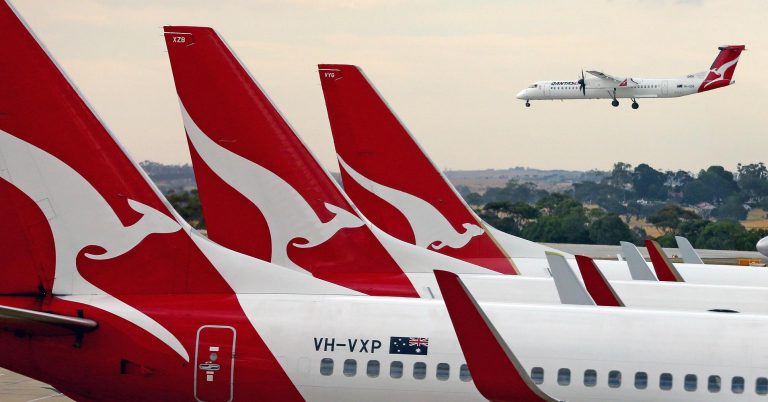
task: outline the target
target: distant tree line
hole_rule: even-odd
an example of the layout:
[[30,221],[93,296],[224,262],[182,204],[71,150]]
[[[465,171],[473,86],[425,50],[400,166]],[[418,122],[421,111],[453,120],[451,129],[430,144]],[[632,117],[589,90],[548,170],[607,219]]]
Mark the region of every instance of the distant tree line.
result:
[[[470,192],[465,188],[459,188],[461,194],[483,219],[500,230],[538,242],[596,244],[616,244],[620,241],[628,241],[639,244],[649,236],[641,229],[628,226],[632,218],[643,218],[664,234],[656,239],[664,246],[674,247],[674,235],[686,236],[696,248],[752,250],[759,239],[768,235],[768,230],[758,229],[747,230],[737,221],[745,219],[749,208],[768,208],[768,170],[763,163],[738,164],[736,172],[730,172],[719,166],[711,166],[695,175],[685,171],[659,171],[644,163],[635,167],[618,161],[610,172],[591,171],[583,176],[586,180],[574,184],[569,193],[551,193],[539,188],[534,183],[520,183],[512,179],[503,187],[490,188],[482,194]],[[194,228],[205,229],[201,204],[197,190],[170,189],[164,194],[172,205]],[[189,165],[164,165],[152,162],[142,162],[142,166],[154,181],[188,179],[193,174]]]
[[511,180],[504,187],[488,189],[484,194],[462,191],[466,201],[473,206],[481,217],[501,230],[533,241],[596,244],[616,244],[620,241],[641,242],[648,236],[641,228],[630,229],[628,224],[632,218],[644,218],[664,233],[658,240],[665,246],[675,246],[674,235],[686,236],[697,248],[753,250],[757,241],[768,234],[767,230],[747,229],[737,222],[746,218],[750,208],[768,208],[768,170],[763,163],[739,164],[735,173],[718,166],[711,166],[695,175],[686,171],[665,171],[657,170],[644,163],[635,167],[619,161],[609,173],[593,175],[600,181],[585,181],[574,183],[570,194],[551,194],[531,183],[521,183]]

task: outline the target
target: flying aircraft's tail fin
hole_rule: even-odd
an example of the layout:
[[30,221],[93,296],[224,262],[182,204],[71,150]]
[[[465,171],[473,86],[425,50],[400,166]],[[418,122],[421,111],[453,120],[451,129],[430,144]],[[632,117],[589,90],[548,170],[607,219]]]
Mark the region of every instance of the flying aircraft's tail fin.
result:
[[701,92],[727,86],[733,83],[732,79],[741,53],[745,50],[745,45],[728,45],[717,48],[721,50],[711,66],[698,91]]
[[398,264],[377,239],[330,175],[318,162],[222,38],[211,27],[165,26],[165,38],[186,131],[209,237],[225,247],[277,264],[309,272],[315,276],[369,294],[396,296],[417,296],[416,291]]
[[682,257],[684,263],[693,264],[704,264],[703,261],[687,238],[680,236],[675,236],[676,242],[681,253]]
[[630,274],[633,280],[641,280],[658,281],[655,275],[636,246],[631,243],[622,241],[620,243],[624,257],[627,263]]
[[660,246],[655,240],[645,240],[646,247],[650,256],[652,264],[656,272],[656,275],[660,281],[679,282],[685,282],[679,272]]
[[604,306],[624,307],[624,304],[613,288],[591,258],[583,255],[576,255],[575,257],[587,290],[597,305]]
[[477,389],[486,398],[493,401],[538,402],[545,401],[552,402],[556,401],[536,386],[516,356],[488,318],[476,300],[467,289],[458,276],[450,272],[436,270],[435,275],[468,366]]
[[556,253],[547,252],[546,256],[556,288],[562,304],[585,305],[594,305],[596,304],[565,258],[561,255]]

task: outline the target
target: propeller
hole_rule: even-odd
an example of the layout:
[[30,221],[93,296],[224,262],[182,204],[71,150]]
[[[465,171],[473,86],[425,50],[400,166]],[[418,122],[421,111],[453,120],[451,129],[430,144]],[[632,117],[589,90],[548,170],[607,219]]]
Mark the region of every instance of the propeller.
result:
[[581,73],[581,77],[578,81],[579,85],[580,85],[580,89],[585,97],[586,95],[586,86],[584,73],[583,69]]

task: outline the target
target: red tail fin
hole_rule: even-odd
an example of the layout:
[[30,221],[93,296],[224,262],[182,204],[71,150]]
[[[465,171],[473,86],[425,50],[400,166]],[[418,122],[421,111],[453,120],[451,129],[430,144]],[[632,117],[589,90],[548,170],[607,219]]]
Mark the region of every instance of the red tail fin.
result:
[[[0,221],[4,224],[0,241],[0,292],[9,293],[22,290],[52,292],[56,294],[93,293],[94,286],[109,290],[109,294],[231,291],[196,248],[171,208],[107,130],[89,106],[11,8],[3,1],[0,5],[0,34],[6,42],[0,48],[0,191],[13,207],[0,210]],[[36,266],[38,281],[32,281],[29,273]],[[118,262],[123,269],[108,269]],[[180,266],[179,261],[188,261],[187,266]]]
[[659,281],[684,282],[683,278],[657,242],[653,240],[645,240],[646,247],[648,252],[657,277]]
[[719,47],[720,52],[714,61],[709,72],[699,88],[698,92],[702,92],[730,85],[741,53],[745,49],[745,45],[729,45]]
[[602,306],[608,306],[623,307],[624,304],[590,257],[579,255],[575,256],[580,271],[586,287],[596,304]]
[[492,401],[538,402],[555,401],[535,386],[517,358],[488,319],[482,309],[463,284],[457,275],[449,272],[436,270],[435,275],[460,344],[477,389],[483,396]]
[[165,37],[177,90],[181,104],[200,195],[210,238],[231,249],[281,265],[304,269],[316,276],[368,294],[398,296],[417,296],[415,289],[390,254],[386,251],[347,200],[331,177],[320,165],[216,32],[208,27],[167,26]]
[[357,67],[349,65],[319,65],[319,72],[344,183],[345,190],[365,216],[377,226],[398,239],[408,242],[503,273],[512,274],[518,272],[509,257],[488,233],[484,225],[473,213],[426,155]]

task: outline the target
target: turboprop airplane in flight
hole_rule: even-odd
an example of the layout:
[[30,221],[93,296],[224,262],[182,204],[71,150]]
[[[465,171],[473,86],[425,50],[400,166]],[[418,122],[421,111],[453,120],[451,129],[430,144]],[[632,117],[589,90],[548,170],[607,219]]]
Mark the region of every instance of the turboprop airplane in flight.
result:
[[[71,398],[81,401],[304,401],[478,401],[486,399],[475,385],[442,301],[367,296],[320,279],[231,251],[207,240],[184,223],[104,125],[9,5],[0,1],[0,159],[1,230],[0,263],[0,366],[51,384]],[[766,342],[762,336],[768,329],[768,317],[743,314],[664,312],[572,306],[546,306],[473,302],[472,308],[487,315],[503,344],[515,351],[519,364],[514,383],[536,384],[559,399],[577,402],[608,400],[697,401],[763,400],[768,390]],[[471,369],[493,373],[495,367],[477,361]],[[520,394],[548,396],[516,387],[511,400]],[[488,383],[503,386],[510,372]]]
[[[550,263],[542,256],[535,276],[517,276],[513,270],[498,271],[472,264],[396,239],[370,224],[359,212],[294,131],[263,90],[220,36],[211,27],[169,26],[165,28],[165,38],[203,210],[210,239],[230,249],[280,265],[292,268],[369,295],[441,298],[432,270],[439,268],[461,274],[465,284],[482,301],[558,304],[564,302],[549,276]],[[642,267],[654,281],[625,281],[615,284],[630,306],[696,310],[727,309],[744,312],[768,312],[768,302],[762,289],[727,287],[700,287],[678,295],[675,288],[694,288],[693,285],[659,284],[647,266]]]
[[[573,260],[571,255],[506,233],[492,227],[478,217],[425,152],[362,71],[357,66],[340,64],[320,64],[319,73],[345,192],[365,217],[377,227],[396,238],[477,265],[489,267],[511,261],[523,276],[540,276],[543,255],[548,251],[558,252]],[[716,285],[751,286],[768,286],[768,270],[752,267],[737,268],[710,264],[674,264],[685,282]],[[596,262],[608,279],[642,279],[626,262],[601,260]]]
[[668,98],[686,96],[719,88],[734,84],[733,76],[741,52],[745,50],[745,45],[726,45],[718,48],[720,51],[709,70],[680,77],[672,78],[645,78],[614,76],[598,71],[590,70],[586,71],[594,78],[586,78],[583,70],[580,77],[577,81],[571,80],[537,81],[521,91],[516,95],[517,99],[525,100],[525,106],[530,108],[530,101],[535,100],[607,99],[612,99],[611,105],[615,107],[619,106],[619,99],[632,99],[632,109],[639,109],[638,98]]

